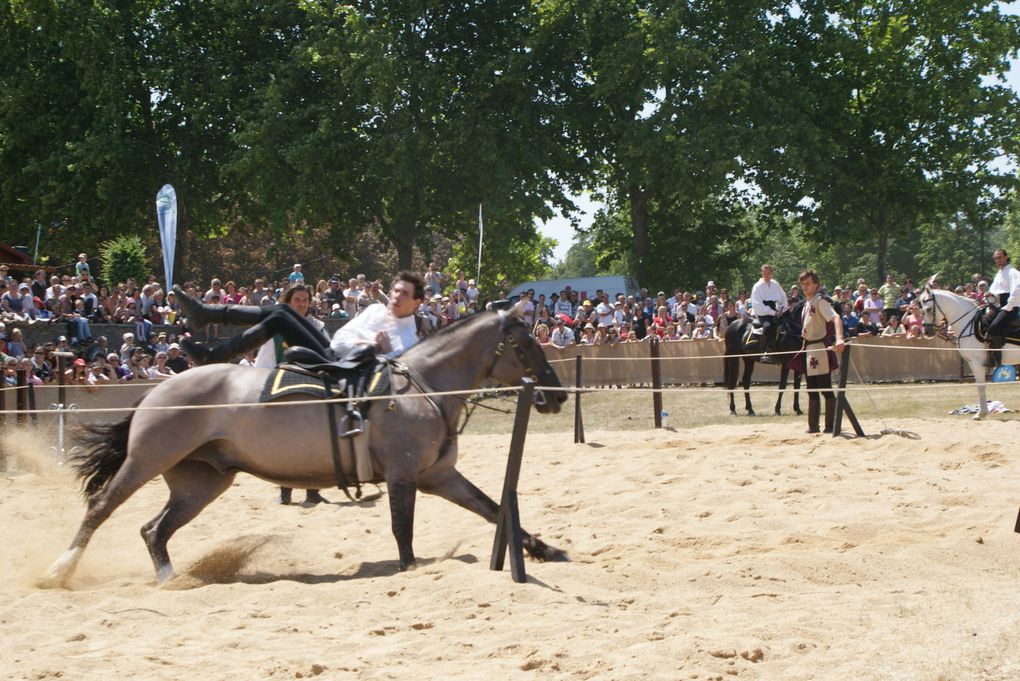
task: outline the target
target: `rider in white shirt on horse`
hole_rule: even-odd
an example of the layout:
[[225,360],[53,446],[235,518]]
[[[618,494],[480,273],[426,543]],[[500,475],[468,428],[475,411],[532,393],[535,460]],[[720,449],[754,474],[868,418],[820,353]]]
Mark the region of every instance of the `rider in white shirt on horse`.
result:
[[[1001,348],[1005,342],[1005,329],[1010,323],[1018,318],[1018,307],[1020,307],[1020,271],[1013,267],[1007,252],[1003,248],[995,251],[993,257],[999,270],[987,292],[996,296],[996,303],[999,307],[997,314],[989,326],[988,333],[991,348]],[[995,366],[1000,353],[996,352],[989,358],[988,365]]]
[[762,337],[764,342],[763,353],[760,361],[767,363],[775,363],[773,359],[767,354],[773,350],[778,332],[778,315],[788,308],[786,292],[780,284],[772,278],[773,268],[767,263],[761,267],[762,277],[752,288],[751,299],[752,304],[751,313],[756,316],[762,328]]

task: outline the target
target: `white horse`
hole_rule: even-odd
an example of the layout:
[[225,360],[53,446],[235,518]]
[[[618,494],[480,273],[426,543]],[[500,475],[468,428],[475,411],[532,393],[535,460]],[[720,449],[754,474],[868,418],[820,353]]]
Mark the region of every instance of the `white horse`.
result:
[[[990,351],[983,342],[975,336],[974,321],[985,309],[975,301],[942,289],[932,289],[930,280],[918,297],[918,302],[922,310],[925,333],[930,334],[937,325],[944,323],[955,332],[954,342],[960,354],[970,365],[978,392],[978,401],[979,413],[974,417],[977,421],[988,415],[985,385],[986,370],[984,363]],[[1002,364],[1008,365],[1020,364],[1020,347],[1008,345],[1002,348]]]

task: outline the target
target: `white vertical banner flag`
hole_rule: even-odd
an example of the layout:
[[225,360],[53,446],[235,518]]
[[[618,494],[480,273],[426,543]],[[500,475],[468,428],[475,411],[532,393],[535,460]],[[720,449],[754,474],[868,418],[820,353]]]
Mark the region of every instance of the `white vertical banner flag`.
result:
[[171,291],[173,284],[173,270],[175,253],[177,226],[177,200],[175,190],[170,184],[166,184],[157,192],[156,203],[157,217],[162,249],[166,281],[166,290]]
[[476,287],[481,287],[480,267],[481,267],[482,252],[483,230],[484,232],[483,223],[482,204],[479,204],[479,212],[478,216],[479,230],[479,235],[478,256],[476,278]]

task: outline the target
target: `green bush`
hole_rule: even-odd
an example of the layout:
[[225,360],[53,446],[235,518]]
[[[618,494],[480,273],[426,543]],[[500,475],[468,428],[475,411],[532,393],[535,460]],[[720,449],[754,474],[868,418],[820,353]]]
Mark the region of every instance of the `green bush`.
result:
[[121,282],[125,282],[130,278],[134,278],[140,287],[145,282],[151,269],[148,265],[144,246],[138,236],[121,236],[101,244],[100,253],[103,263],[103,279],[106,284],[113,286]]

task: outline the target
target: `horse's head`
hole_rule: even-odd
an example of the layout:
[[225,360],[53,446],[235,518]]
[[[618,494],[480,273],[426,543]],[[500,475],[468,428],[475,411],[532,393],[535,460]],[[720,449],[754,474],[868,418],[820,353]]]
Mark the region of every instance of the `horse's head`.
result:
[[557,413],[567,398],[566,393],[558,390],[547,393],[541,387],[556,388],[562,387],[559,378],[546,359],[543,351],[522,319],[523,306],[519,304],[510,310],[500,312],[501,329],[501,339],[496,347],[494,359],[490,374],[493,379],[507,385],[519,385],[522,378],[527,377],[534,379],[538,384],[534,394],[534,402],[537,410],[542,413]]
[[941,314],[942,319],[939,318],[941,312],[938,305],[932,286],[938,275],[933,275],[925,285],[916,299],[917,302],[922,312],[922,326],[925,337],[930,337],[935,335],[937,326],[945,319],[945,315]]

